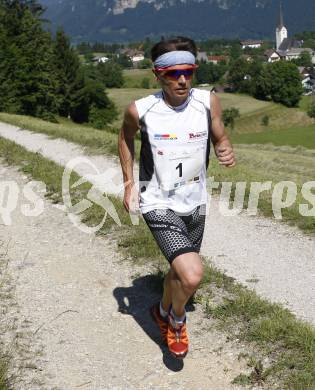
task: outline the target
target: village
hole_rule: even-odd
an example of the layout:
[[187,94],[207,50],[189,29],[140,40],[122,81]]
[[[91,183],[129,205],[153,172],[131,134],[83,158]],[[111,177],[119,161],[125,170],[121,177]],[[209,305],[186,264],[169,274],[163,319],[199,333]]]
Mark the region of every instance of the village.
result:
[[[270,63],[281,61],[292,61],[297,63],[302,59],[307,60],[298,65],[302,86],[304,91],[303,95],[310,95],[314,93],[315,89],[315,72],[314,68],[315,62],[315,52],[314,48],[304,47],[304,41],[289,36],[287,27],[285,26],[282,6],[280,3],[279,20],[275,30],[275,41],[271,42],[267,41],[250,39],[238,41],[239,51],[239,57],[248,62],[252,62],[258,58],[261,62]],[[115,58],[125,58],[124,68],[147,68],[151,67],[151,62],[147,56],[147,52],[142,48],[141,42],[137,47],[123,47],[119,48],[107,56],[106,53],[98,53],[92,56],[91,60],[95,63],[105,63]],[[218,51],[217,47],[213,54],[211,47],[206,51],[200,48],[197,58],[197,62],[217,65],[224,64],[229,65],[231,57],[230,53],[231,45],[223,45]],[[226,89],[230,90],[231,86],[224,82],[225,86],[217,86],[217,90],[222,92]],[[207,82],[198,83],[205,86],[213,84],[212,79]],[[228,77],[228,71],[226,71],[222,81],[226,81]],[[251,77],[249,75],[244,75],[245,80]]]

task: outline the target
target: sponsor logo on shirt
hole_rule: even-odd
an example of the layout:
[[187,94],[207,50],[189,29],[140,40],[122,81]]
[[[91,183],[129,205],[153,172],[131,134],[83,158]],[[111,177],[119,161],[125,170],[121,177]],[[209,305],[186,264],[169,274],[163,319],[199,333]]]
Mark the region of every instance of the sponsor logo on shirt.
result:
[[154,134],[154,140],[175,140],[177,139],[177,135],[175,134]]
[[189,133],[189,139],[199,139],[207,137],[207,132],[205,131],[203,132],[193,132]]

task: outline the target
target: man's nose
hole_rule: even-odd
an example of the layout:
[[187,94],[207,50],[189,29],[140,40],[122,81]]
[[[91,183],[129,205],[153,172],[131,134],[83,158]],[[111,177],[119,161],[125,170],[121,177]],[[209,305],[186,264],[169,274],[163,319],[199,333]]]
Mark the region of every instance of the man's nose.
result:
[[186,79],[184,75],[182,74],[178,79],[178,83],[181,84],[186,84]]

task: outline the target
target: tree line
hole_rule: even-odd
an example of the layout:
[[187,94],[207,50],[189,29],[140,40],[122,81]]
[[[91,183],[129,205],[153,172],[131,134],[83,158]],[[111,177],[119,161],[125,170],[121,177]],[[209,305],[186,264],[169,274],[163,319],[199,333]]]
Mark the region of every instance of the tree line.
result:
[[196,79],[197,83],[217,83],[227,85],[232,92],[236,92],[248,94],[258,99],[265,100],[270,100],[292,107],[297,105],[303,92],[303,89],[299,72],[298,66],[308,66],[312,65],[309,54],[306,52],[301,58],[293,61],[280,61],[272,63],[268,63],[264,62],[258,57],[248,60],[242,57],[235,59],[231,59],[229,63],[223,62],[217,64],[201,62],[196,72]]
[[98,128],[102,128],[117,116],[117,111],[105,92],[105,83],[101,81],[101,77],[95,77],[94,73],[82,66],[77,53],[75,49],[71,47],[69,39],[61,29],[54,35],[44,30],[42,16],[45,9],[35,0],[0,0],[0,110],[6,112],[33,116],[52,121],[56,121],[58,116],[68,117],[78,123],[87,123]]

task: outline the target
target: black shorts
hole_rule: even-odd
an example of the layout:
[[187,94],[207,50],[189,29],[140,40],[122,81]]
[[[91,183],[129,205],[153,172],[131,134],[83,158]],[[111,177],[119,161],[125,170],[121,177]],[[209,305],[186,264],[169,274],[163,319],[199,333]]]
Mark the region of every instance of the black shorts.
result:
[[190,252],[195,252],[199,253],[203,237],[205,223],[206,205],[199,205],[192,214],[185,216],[180,216],[170,209],[158,209],[142,214],[145,220],[160,248],[167,260],[171,263],[179,255]]

